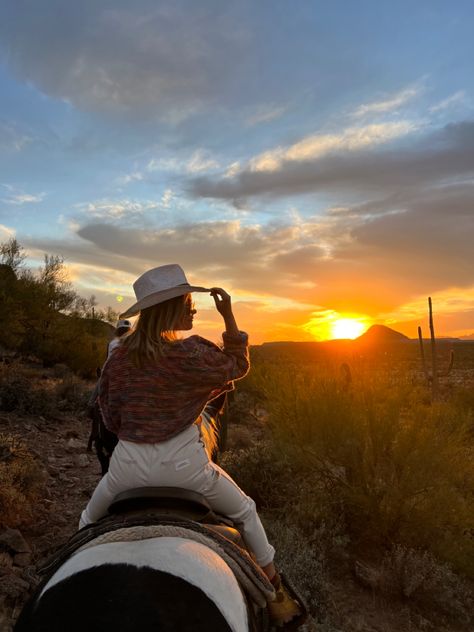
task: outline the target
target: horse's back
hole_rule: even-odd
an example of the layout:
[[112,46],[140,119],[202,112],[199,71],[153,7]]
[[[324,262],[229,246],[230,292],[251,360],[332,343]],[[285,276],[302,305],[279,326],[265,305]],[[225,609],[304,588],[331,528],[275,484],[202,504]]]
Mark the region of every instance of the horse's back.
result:
[[119,632],[151,631],[246,632],[248,628],[246,603],[234,575],[222,558],[209,548],[197,542],[177,537],[162,537],[130,542],[111,542],[90,547],[77,552],[56,571],[45,586],[36,602],[24,611],[14,632],[64,632],[113,630]]

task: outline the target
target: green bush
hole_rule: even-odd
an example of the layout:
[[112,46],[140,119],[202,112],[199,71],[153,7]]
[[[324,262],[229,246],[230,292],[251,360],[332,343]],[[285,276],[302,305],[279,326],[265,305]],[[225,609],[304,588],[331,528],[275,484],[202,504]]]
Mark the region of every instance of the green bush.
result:
[[448,564],[440,562],[429,552],[398,545],[388,552],[382,562],[380,575],[382,592],[392,593],[402,598],[407,598],[431,610],[435,609],[442,614],[467,625],[474,623],[474,598],[468,583],[455,574]]
[[[287,471],[299,481],[310,481],[315,492],[305,499],[299,494],[299,502],[310,514],[321,498],[333,499],[336,517],[342,511],[348,533],[354,545],[365,543],[384,548],[396,542],[415,547],[422,547],[474,578],[474,543],[469,529],[474,523],[474,453],[471,412],[452,401],[431,406],[424,404],[419,392],[403,381],[399,384],[355,375],[350,390],[343,384],[338,375],[316,370],[274,367],[268,364],[256,369],[253,381],[265,393],[275,445],[273,451],[289,464]],[[258,463],[252,464],[247,477],[263,486],[265,475],[278,482],[280,474],[275,473],[278,464],[264,456],[260,469],[270,468],[270,475],[261,473]],[[328,510],[327,502],[321,505]]]

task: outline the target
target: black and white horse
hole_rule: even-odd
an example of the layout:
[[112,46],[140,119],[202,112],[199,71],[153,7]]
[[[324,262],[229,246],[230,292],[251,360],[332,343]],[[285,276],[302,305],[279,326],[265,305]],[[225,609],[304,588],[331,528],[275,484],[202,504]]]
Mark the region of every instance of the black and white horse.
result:
[[238,532],[223,523],[211,512],[204,498],[193,492],[163,488],[148,488],[124,493],[112,507],[110,516],[79,531],[53,560],[47,565],[45,578],[20,615],[13,632],[166,632],[266,632],[269,628],[265,605],[272,596],[272,588],[241,545]]
[[[216,632],[264,632],[270,629],[265,604],[273,595],[273,588],[246,550],[237,531],[229,525],[229,521],[214,514],[203,497],[193,492],[171,488],[146,488],[123,493],[113,504],[106,518],[79,531],[46,567],[44,579],[22,611],[13,632]],[[203,413],[204,437],[208,439],[208,452],[216,451],[211,438],[220,439],[215,420],[225,403],[224,398]]]
[[250,628],[245,598],[231,570],[217,554],[202,544],[181,538],[165,537],[132,542],[113,542],[91,547],[73,556],[51,577],[35,600],[25,608],[15,628],[15,632],[103,632],[108,630],[118,632],[179,632],[247,632]]

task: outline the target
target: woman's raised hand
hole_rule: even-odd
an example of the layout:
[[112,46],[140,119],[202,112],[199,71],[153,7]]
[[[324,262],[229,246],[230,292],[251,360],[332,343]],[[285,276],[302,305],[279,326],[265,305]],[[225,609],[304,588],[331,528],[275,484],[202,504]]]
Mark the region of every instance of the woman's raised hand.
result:
[[239,330],[234,316],[232,311],[231,298],[227,292],[221,288],[214,287],[210,289],[211,296],[213,296],[217,310],[223,317],[226,329],[226,334],[234,336],[239,335]]
[[210,288],[210,294],[214,299],[217,311],[224,317],[231,315],[232,313],[231,297],[224,289],[216,287]]

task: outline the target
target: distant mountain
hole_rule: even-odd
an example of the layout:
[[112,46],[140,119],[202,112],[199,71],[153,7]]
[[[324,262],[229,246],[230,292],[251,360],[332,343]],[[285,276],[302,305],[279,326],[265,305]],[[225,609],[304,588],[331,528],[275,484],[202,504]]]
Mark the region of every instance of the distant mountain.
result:
[[407,336],[388,327],[383,325],[374,324],[367,331],[356,339],[357,342],[372,343],[381,344],[379,343],[396,342],[406,342],[410,340]]
[[469,341],[469,340],[473,341],[474,339],[474,333],[471,334],[462,336],[458,339],[462,340],[466,340]]

